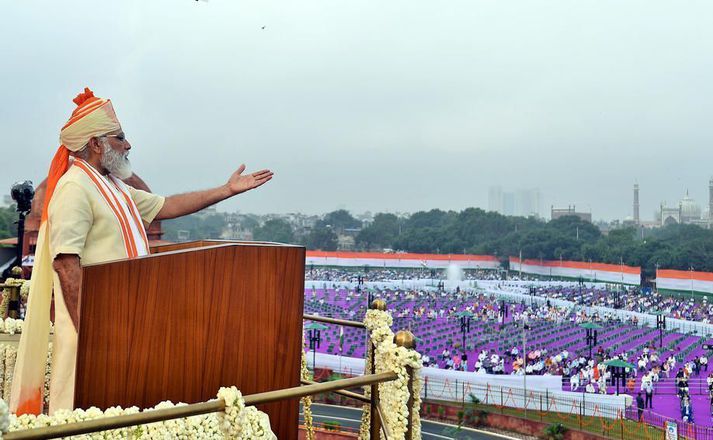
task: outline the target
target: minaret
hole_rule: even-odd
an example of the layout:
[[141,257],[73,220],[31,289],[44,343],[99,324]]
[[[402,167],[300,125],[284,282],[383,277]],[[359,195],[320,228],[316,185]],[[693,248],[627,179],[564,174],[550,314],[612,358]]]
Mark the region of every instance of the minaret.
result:
[[[639,208],[639,185],[635,183],[634,187],[633,200],[633,215],[634,223],[637,225],[641,224],[640,223]],[[713,180],[711,180],[712,184],[713,184]],[[713,191],[713,186],[711,187]],[[713,203],[713,198],[712,201]]]

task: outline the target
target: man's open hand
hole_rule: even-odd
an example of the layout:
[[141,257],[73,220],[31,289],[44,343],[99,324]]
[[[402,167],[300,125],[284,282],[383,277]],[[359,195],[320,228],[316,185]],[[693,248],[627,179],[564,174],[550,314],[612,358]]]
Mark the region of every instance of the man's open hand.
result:
[[267,169],[245,175],[241,174],[245,171],[245,166],[243,163],[231,176],[227,184],[230,191],[233,195],[239,194],[261,186],[271,180],[274,173]]

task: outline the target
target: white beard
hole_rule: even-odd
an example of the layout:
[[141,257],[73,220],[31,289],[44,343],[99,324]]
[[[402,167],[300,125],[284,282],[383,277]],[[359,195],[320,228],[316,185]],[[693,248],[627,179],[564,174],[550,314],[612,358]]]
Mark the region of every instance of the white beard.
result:
[[123,154],[118,152],[111,147],[106,140],[102,140],[103,154],[101,158],[101,166],[106,169],[109,173],[122,180],[126,179],[132,176],[133,173],[131,164],[128,158],[128,153]]

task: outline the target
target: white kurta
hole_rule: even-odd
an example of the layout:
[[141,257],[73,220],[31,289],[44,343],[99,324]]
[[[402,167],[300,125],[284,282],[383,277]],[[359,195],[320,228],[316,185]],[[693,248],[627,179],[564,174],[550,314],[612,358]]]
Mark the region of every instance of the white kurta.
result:
[[[82,265],[98,263],[129,257],[124,237],[130,227],[130,233],[140,234],[139,227],[128,215],[121,217],[105,200],[97,185],[84,170],[75,165],[60,179],[48,209],[48,219],[50,242],[49,246],[52,260],[59,254],[74,254],[79,256]],[[77,342],[78,336],[66,307],[58,277],[54,272],[55,326],[50,394],[50,414],[59,409],[73,409]],[[142,221],[148,225],[159,212],[165,201],[163,197],[125,186],[126,190],[135,204]],[[111,179],[100,175],[91,169],[95,178],[98,178],[105,195],[123,205],[124,209],[131,209],[122,198],[121,191],[117,190]],[[149,251],[146,241],[136,236],[134,253],[145,256]],[[82,292],[86,296],[92,292]],[[124,222],[123,229],[120,217]]]

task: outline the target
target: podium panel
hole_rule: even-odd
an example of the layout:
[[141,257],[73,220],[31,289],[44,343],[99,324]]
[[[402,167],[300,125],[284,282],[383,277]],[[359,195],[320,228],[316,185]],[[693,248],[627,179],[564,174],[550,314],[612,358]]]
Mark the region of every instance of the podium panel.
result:
[[[148,408],[164,400],[191,403],[214,399],[219,387],[235,385],[244,395],[300,385],[305,250],[301,247],[275,244],[195,242],[195,247],[178,246],[177,250],[160,249],[159,253],[144,257],[83,267],[75,395],[75,407],[87,408],[93,405],[102,408],[116,405]],[[291,400],[264,405],[259,408],[269,414],[274,432],[281,439],[297,439],[298,400]]]

